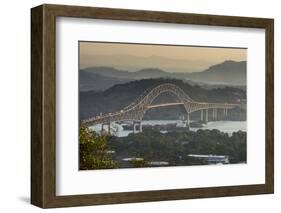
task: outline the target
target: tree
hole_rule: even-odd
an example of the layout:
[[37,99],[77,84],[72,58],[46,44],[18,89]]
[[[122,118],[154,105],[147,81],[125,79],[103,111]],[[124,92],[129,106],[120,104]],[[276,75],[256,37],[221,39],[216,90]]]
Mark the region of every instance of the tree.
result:
[[112,160],[111,152],[110,154],[107,143],[110,138],[110,135],[99,135],[95,132],[90,132],[88,128],[83,126],[80,127],[79,138],[79,167],[81,170],[102,169],[108,169],[117,168],[117,164]]
[[134,159],[129,162],[133,165],[132,166],[136,168],[149,167],[149,165],[148,161],[147,161],[143,159]]

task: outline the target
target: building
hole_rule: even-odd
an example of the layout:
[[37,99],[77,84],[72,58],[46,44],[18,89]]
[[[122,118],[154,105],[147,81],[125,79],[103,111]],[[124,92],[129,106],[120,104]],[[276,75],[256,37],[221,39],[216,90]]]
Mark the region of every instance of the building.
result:
[[201,155],[193,154],[189,154],[188,157],[195,158],[197,159],[206,161],[209,164],[228,164],[229,162],[229,157],[226,155]]

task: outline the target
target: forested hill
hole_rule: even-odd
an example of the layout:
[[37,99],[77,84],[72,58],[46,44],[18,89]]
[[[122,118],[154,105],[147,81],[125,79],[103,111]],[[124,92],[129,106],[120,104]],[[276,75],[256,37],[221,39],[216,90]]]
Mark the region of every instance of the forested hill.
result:
[[[170,83],[174,84],[178,86],[186,92],[192,99],[196,101],[209,102],[222,102],[233,103],[237,102],[237,99],[246,99],[246,92],[242,90],[237,88],[227,87],[208,90],[196,85],[193,86],[180,80],[172,79],[164,79],[160,78],[158,79],[145,79],[133,81],[127,83],[121,84],[116,85],[110,88],[105,91],[101,92],[92,91],[80,92],[79,101],[79,113],[80,119],[83,119],[103,113],[115,112],[120,110],[128,105],[132,102],[138,97],[147,89],[156,87],[158,85],[165,83]],[[164,93],[155,100],[155,102],[159,102],[175,100],[175,98],[172,94]],[[175,106],[170,110],[171,114],[180,106]],[[158,114],[162,111],[168,110],[164,108],[157,108]]]

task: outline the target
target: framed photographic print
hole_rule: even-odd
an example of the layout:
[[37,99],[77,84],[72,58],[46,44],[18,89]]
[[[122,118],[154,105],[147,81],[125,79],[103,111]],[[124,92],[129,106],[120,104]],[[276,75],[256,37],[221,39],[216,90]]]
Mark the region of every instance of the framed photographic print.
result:
[[31,9],[31,72],[32,92],[31,191],[31,204],[44,208],[184,199],[274,193],[274,150],[273,146],[274,118],[274,54],[273,19],[193,14],[55,5],[42,5]]

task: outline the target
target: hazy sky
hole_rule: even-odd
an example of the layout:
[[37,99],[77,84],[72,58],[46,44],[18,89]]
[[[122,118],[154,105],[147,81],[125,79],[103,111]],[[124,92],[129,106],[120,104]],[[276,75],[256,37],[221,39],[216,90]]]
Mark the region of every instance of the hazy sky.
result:
[[221,63],[226,60],[242,61],[246,60],[247,49],[226,48],[222,48],[190,46],[178,46],[156,45],[123,44],[115,43],[80,42],[79,41],[80,55],[80,68],[82,68],[97,66],[108,66],[120,69],[125,69],[129,71],[134,71],[145,68],[159,68],[171,72],[192,72],[201,71],[215,64]]

